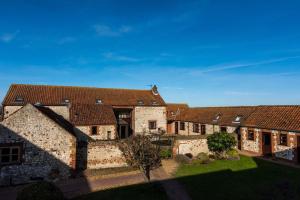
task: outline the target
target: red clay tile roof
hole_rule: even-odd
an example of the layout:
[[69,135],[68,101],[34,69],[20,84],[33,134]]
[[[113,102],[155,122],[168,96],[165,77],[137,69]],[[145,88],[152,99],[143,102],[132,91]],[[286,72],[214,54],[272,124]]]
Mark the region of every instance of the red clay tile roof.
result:
[[70,110],[70,120],[72,124],[77,125],[114,125],[117,123],[116,118],[113,111],[112,106],[105,105],[87,104],[86,105],[80,104],[72,104]]
[[[191,108],[184,112],[180,119],[188,121],[193,122],[208,124],[214,124],[230,126],[237,126],[241,124],[239,123],[234,123],[235,120],[237,116],[241,117],[240,123],[241,122],[242,123],[250,114],[254,112],[256,107],[247,106],[241,107],[215,107]],[[219,120],[215,120],[218,115],[219,115]]]
[[[143,106],[165,106],[165,102],[160,95],[154,95],[151,90],[142,90],[120,89],[98,88],[83,87],[61,86],[35,85],[12,84],[3,102],[3,105],[25,105],[28,103],[35,104],[38,102],[44,105],[62,105],[65,99],[69,99],[71,104],[95,104],[97,99],[100,99],[105,105],[120,106],[135,106],[139,105],[138,101],[143,101]],[[20,103],[14,102],[18,96],[24,99],[24,102]]]
[[186,110],[190,109],[189,108],[188,104],[179,104],[171,103],[167,103],[167,120],[175,120],[178,116],[179,118],[180,114]]
[[258,106],[255,112],[250,115],[245,121],[242,126],[261,128],[262,129],[273,129],[277,130],[296,131],[300,131],[300,106]]

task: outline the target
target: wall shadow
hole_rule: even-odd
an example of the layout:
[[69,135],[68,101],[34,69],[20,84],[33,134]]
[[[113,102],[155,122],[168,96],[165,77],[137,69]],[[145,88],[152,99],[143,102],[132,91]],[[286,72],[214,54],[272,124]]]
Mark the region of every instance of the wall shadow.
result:
[[[166,195],[161,186],[161,184],[175,180],[183,185],[192,199],[213,199],[222,200],[242,199],[281,200],[293,200],[300,199],[300,169],[290,167],[276,164],[256,158],[250,158],[244,161],[250,168],[240,169],[237,165],[235,169],[225,169],[213,172],[197,174],[177,177],[173,179],[154,182],[147,184],[142,184],[95,192],[76,198],[77,199],[108,199],[112,200],[123,199],[124,195],[129,199],[166,199]],[[143,192],[146,196],[142,198],[138,198]],[[191,168],[191,173],[196,173],[195,168]],[[212,163],[211,167],[213,168],[214,164]],[[148,187],[150,191],[146,191]],[[235,161],[228,161],[231,162],[239,162]],[[145,191],[139,189],[143,188]]]
[[[5,164],[0,164],[0,195],[4,190],[9,190],[10,186],[19,186],[26,185],[31,183],[41,181],[43,180],[53,182],[57,184],[64,182],[75,180],[78,172],[76,170],[71,164],[66,164],[62,157],[59,156],[60,153],[58,147],[54,147],[50,150],[45,150],[30,141],[26,138],[21,136],[12,130],[0,124],[0,146],[2,147],[16,144],[20,146],[21,152],[21,158],[19,163],[7,165]],[[80,189],[84,191],[91,191],[86,177],[80,177],[78,184],[80,184]],[[18,194],[11,194],[12,196],[2,197],[5,199],[14,199]],[[71,186],[64,189],[67,191],[73,188]],[[75,139],[75,146],[77,144]],[[78,164],[76,161],[76,167]]]

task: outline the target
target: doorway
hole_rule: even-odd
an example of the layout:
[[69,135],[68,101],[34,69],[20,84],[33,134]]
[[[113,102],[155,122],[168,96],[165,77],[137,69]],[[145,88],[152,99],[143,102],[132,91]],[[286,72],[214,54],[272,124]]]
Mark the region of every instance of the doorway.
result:
[[270,156],[272,153],[271,135],[271,133],[269,133],[263,132],[262,135],[262,152],[264,156]]
[[175,134],[178,134],[179,123],[177,122],[175,122]]
[[119,135],[120,139],[123,139],[128,137],[129,136],[128,133],[128,125],[119,125]]
[[297,163],[300,164],[300,136],[297,136]]

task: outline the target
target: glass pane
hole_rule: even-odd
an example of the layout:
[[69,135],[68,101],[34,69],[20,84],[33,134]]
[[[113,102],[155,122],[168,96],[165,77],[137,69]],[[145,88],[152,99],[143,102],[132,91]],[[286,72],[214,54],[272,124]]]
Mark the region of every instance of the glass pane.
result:
[[17,155],[13,155],[12,158],[12,160],[10,161],[15,162],[19,160],[19,156]]
[[2,156],[1,159],[1,163],[8,163],[9,161],[9,156]]
[[19,152],[19,148],[13,148],[12,150],[12,154],[18,154]]
[[10,148],[2,148],[1,151],[2,155],[8,155],[10,152]]

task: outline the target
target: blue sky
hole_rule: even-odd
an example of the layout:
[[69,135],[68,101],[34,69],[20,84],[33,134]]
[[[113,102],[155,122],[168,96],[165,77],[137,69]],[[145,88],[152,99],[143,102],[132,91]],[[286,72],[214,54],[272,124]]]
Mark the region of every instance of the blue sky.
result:
[[157,84],[161,94],[167,102],[186,102],[193,106],[255,105],[268,104],[300,104],[300,0],[275,0],[271,1],[251,0],[200,0],[196,1],[126,0],[79,1],[33,0],[2,0],[0,6],[0,100],[4,97],[10,84],[17,83],[89,86],[117,88],[149,89],[151,84]]

